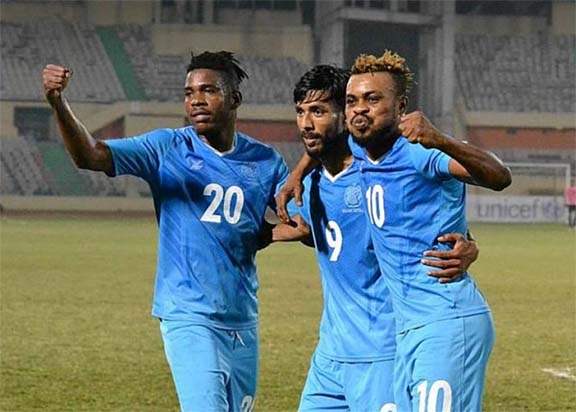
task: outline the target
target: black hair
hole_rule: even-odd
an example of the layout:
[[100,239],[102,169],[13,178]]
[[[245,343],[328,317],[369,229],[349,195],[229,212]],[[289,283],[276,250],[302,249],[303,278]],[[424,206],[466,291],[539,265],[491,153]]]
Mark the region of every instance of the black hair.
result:
[[333,100],[340,109],[344,110],[345,104],[346,86],[351,73],[347,70],[330,65],[318,65],[306,72],[295,85],[293,93],[294,103],[297,104],[303,102],[308,97],[310,92],[319,92],[326,95],[329,99]]
[[247,73],[240,67],[240,63],[234,56],[232,52],[225,51],[213,52],[206,51],[198,55],[191,54],[191,59],[187,69],[187,74],[196,69],[209,69],[222,72],[224,81],[231,91],[237,91],[241,82],[248,77]]

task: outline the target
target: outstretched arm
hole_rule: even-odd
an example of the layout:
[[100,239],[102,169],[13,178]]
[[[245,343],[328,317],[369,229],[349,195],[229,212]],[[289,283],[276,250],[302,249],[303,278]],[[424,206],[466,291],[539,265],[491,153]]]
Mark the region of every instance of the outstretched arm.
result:
[[111,154],[107,145],[93,138],[81,121],[76,117],[67,101],[63,96],[63,92],[67,85],[72,75],[72,71],[65,67],[57,65],[47,65],[43,71],[43,86],[46,99],[50,104],[56,115],[57,120],[65,145],[73,160],[79,168],[105,172],[109,175],[114,174],[114,167]]
[[402,116],[399,128],[402,134],[407,137],[408,141],[413,144],[418,143],[427,148],[435,148],[449,155],[452,159],[449,165],[450,172],[454,177],[467,183],[474,184],[498,191],[502,190],[511,184],[511,174],[509,169],[492,153],[449,137],[439,132],[425,116],[422,112],[416,111]]
[[318,165],[318,161],[314,160],[306,153],[304,154],[298,163],[292,171],[288,179],[276,197],[277,213],[282,222],[286,224],[290,222],[290,217],[287,208],[289,201],[294,197],[296,205],[301,206],[303,189],[302,181],[307,174],[315,167]]
[[273,228],[272,233],[272,242],[285,241],[300,241],[306,245],[313,247],[314,243],[310,228],[302,218],[300,215],[295,215],[289,223],[280,223]]

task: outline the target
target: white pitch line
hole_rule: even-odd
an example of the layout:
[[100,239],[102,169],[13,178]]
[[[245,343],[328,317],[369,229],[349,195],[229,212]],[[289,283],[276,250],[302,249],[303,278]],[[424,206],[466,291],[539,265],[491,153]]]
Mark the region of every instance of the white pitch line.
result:
[[543,368],[542,371],[550,374],[558,378],[567,379],[571,380],[576,381],[576,376],[571,372],[571,368],[554,369],[552,368]]

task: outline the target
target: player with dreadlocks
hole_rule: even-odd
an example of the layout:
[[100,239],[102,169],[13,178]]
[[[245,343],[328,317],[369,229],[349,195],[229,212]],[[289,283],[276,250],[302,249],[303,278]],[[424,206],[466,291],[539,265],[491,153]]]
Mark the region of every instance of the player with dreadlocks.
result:
[[242,101],[239,85],[246,75],[231,52],[205,52],[191,57],[186,76],[184,103],[190,126],[177,129],[159,129],[135,137],[100,141],[93,138],[71,109],[63,94],[72,72],[63,66],[47,65],[43,73],[43,85],[46,97],[55,112],[66,147],[78,167],[103,172],[110,176],[130,174],[146,179],[151,188],[159,227],[158,260],[152,315],[159,318],[166,356],[171,369],[182,412],[243,412],[252,410],[256,391],[258,364],[258,336],[257,275],[254,261],[264,226],[265,208],[274,206],[274,195],[288,175],[287,167],[279,154],[272,149],[235,130],[236,112]]
[[421,112],[406,114],[407,96],[413,76],[404,58],[388,50],[382,56],[360,55],[352,67],[346,94],[346,122],[352,138],[350,144],[352,151],[362,164],[361,180],[375,253],[391,294],[397,329],[397,350],[395,360],[394,395],[398,411],[429,411],[463,412],[482,411],[482,395],[486,368],[493,344],[494,331],[489,306],[468,272],[452,283],[439,283],[427,276],[427,267],[421,263],[421,251],[428,249],[445,249],[449,247],[437,240],[445,232],[467,233],[465,209],[465,182],[500,191],[511,183],[510,171],[492,154],[444,135],[434,128]]

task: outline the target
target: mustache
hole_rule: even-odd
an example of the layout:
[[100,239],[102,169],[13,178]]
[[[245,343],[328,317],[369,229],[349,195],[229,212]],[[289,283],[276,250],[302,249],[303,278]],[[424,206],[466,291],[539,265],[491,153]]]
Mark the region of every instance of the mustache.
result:
[[368,116],[361,114],[359,114],[352,117],[349,122],[350,123],[354,122],[357,119],[364,119],[368,121],[371,121],[371,118]]
[[301,132],[300,135],[302,139],[320,139],[321,137],[321,135],[317,133],[311,132]]

